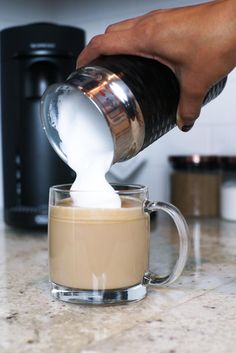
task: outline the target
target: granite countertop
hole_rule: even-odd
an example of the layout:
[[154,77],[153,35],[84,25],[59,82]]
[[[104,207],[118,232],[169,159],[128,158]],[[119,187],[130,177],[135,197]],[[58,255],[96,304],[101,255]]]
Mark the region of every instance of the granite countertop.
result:
[[[164,288],[150,288],[148,297],[139,302],[121,306],[83,306],[60,302],[52,299],[49,292],[47,260],[47,240],[46,233],[17,231],[0,224],[0,353],[52,352],[89,353],[108,353],[113,352],[128,353],[188,353],[203,352],[235,353],[236,336],[236,224],[217,220],[189,221],[192,240],[192,247],[190,257],[184,273],[176,283]],[[151,255],[151,269],[159,268],[159,272],[166,270],[174,260],[178,243],[170,223],[159,218],[152,226]]]

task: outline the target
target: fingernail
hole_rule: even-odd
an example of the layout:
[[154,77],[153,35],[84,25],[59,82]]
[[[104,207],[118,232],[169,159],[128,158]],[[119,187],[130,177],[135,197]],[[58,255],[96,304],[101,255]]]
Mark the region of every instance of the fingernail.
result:
[[191,128],[195,125],[193,124],[191,125],[186,125],[182,126],[181,130],[184,132],[189,132],[187,131],[191,130]]

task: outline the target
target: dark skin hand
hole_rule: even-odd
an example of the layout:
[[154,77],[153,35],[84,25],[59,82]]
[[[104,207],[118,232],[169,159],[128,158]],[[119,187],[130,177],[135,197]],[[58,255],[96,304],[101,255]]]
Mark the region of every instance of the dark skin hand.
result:
[[193,6],[153,11],[142,16],[126,20],[109,26],[103,34],[94,37],[80,55],[77,61],[77,67],[84,66],[101,55],[129,54],[141,56],[158,60],[169,67],[175,74],[179,81],[181,90],[177,116],[177,126],[186,131],[190,129],[199,115],[204,97],[211,86],[228,74],[236,65],[236,0],[219,0]]

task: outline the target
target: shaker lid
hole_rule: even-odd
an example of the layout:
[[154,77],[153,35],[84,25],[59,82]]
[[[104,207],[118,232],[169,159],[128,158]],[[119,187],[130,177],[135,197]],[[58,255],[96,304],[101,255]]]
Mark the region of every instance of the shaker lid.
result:
[[169,161],[173,168],[177,170],[204,170],[208,169],[213,170],[220,169],[221,165],[221,158],[220,156],[212,155],[204,155],[195,154],[191,155],[181,155],[171,156],[169,157]]
[[236,156],[232,156],[234,155],[230,156],[223,156],[221,157],[221,161],[222,169],[226,171],[236,171]]

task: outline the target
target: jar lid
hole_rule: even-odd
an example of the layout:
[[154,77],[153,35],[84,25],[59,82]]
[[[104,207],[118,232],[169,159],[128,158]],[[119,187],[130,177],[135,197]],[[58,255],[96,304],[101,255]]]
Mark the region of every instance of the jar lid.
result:
[[222,169],[228,171],[236,171],[236,156],[223,156],[222,155],[221,160]]
[[215,170],[220,169],[221,165],[221,156],[205,155],[194,154],[192,155],[187,155],[171,156],[169,157],[169,161],[173,168],[177,170],[205,170],[210,169],[210,170],[214,169]]

